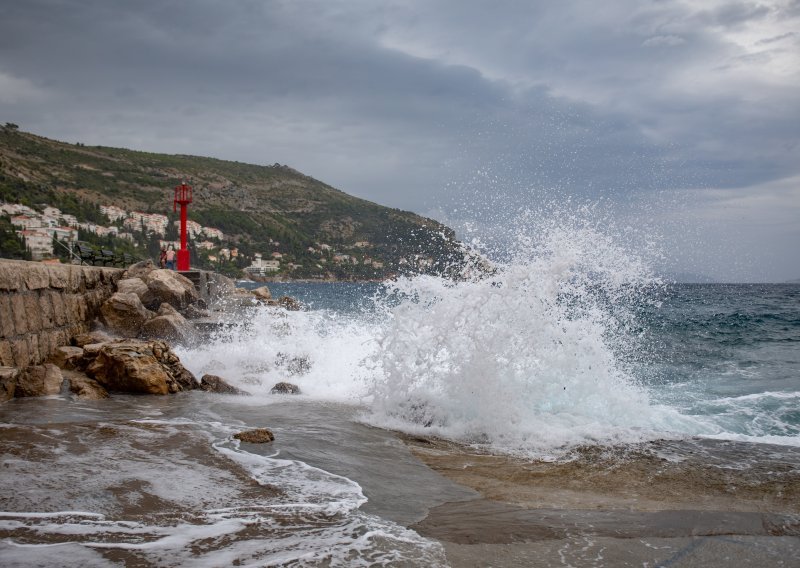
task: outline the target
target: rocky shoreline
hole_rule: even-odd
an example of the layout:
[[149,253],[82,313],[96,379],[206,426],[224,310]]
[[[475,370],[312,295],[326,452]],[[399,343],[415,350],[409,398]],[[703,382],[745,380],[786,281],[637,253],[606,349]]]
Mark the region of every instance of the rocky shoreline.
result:
[[[201,340],[201,330],[210,323],[214,326],[226,314],[246,306],[265,305],[291,310],[301,309],[301,305],[291,297],[273,299],[266,285],[249,292],[235,287],[233,281],[223,279],[215,294],[206,301],[193,282],[178,272],[156,268],[150,260],[130,266],[115,280],[113,293],[99,305],[96,317],[87,317],[86,326],[72,328],[78,333],[64,334],[60,344],[51,349],[49,357],[40,364],[17,367],[7,366],[0,367],[0,402],[14,398],[66,394],[85,399],[99,399],[108,397],[110,393],[124,393],[165,395],[190,390],[200,390],[229,394],[248,394],[230,385],[222,376],[206,375],[198,379],[183,366],[171,347],[171,343],[190,344]],[[279,392],[297,392],[282,386]]]

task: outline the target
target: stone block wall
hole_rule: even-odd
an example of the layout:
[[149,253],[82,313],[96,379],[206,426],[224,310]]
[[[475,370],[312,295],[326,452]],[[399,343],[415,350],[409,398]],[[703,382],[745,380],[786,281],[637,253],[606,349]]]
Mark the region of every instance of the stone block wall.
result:
[[48,264],[0,259],[0,365],[18,367],[42,364],[58,346],[67,345],[75,335],[89,331],[91,323],[99,313],[99,307],[116,291],[116,283],[122,275],[122,269],[58,264]]

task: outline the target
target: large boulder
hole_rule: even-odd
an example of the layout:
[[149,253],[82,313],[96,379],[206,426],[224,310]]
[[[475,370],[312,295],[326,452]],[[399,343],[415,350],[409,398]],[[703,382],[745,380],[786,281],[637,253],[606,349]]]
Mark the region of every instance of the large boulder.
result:
[[263,286],[253,289],[251,292],[253,296],[254,296],[258,299],[266,302],[267,301],[272,300],[272,296],[270,291],[267,286]]
[[218,376],[209,374],[204,374],[200,382],[200,387],[203,391],[215,393],[226,394],[248,395],[248,393],[237,388],[229,384],[222,378]]
[[14,397],[33,397],[49,395],[56,395],[60,393],[62,384],[64,378],[59,368],[52,364],[44,364],[46,365],[30,366],[22,369],[17,379]]
[[145,322],[141,329],[141,335],[146,338],[159,339],[163,339],[172,342],[187,344],[196,338],[196,330],[186,319],[169,304],[163,303],[155,317]]
[[19,372],[19,371],[16,367],[0,366],[0,402],[4,402],[14,398]]
[[144,280],[152,294],[159,303],[167,303],[180,310],[198,301],[200,297],[193,283],[187,278],[173,270],[163,269],[156,269],[147,274]]
[[136,278],[144,279],[149,273],[156,269],[156,265],[149,259],[147,260],[141,261],[132,265],[124,272],[123,276],[125,279]]
[[152,309],[158,306],[157,301],[154,295],[150,290],[147,284],[140,278],[127,278],[120,280],[117,284],[117,292],[124,293],[133,293],[137,295],[144,306],[150,309]]
[[181,363],[179,359],[163,341],[119,340],[101,345],[94,359],[87,367],[86,374],[110,391],[162,395],[200,388],[195,378]]
[[102,304],[100,311],[103,323],[113,332],[124,336],[137,337],[144,323],[155,315],[145,308],[138,296],[134,293],[127,293],[117,292]]

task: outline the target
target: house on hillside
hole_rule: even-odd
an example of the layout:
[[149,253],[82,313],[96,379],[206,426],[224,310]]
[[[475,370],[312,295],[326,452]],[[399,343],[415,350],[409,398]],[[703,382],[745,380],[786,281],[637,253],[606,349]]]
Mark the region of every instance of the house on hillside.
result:
[[44,224],[40,216],[19,215],[11,217],[11,223],[16,227],[18,227],[24,230],[30,230],[38,228],[42,228]]
[[215,238],[220,240],[224,240],[224,234],[220,229],[209,227],[202,227],[202,233],[208,238]]
[[0,205],[0,211],[4,214],[12,216],[17,215],[26,215],[33,216],[37,214],[35,210],[30,207],[21,204],[2,202]]
[[133,230],[142,230],[143,227],[146,232],[151,232],[160,235],[165,235],[169,222],[167,215],[137,212],[135,211],[130,213],[130,216],[123,221],[123,225]]
[[69,227],[44,227],[44,232],[48,234],[51,239],[54,238],[61,241],[69,241],[73,242],[78,240],[78,232],[76,229]]
[[46,217],[52,218],[58,221],[62,216],[61,210],[55,207],[47,205],[43,209],[42,214]]
[[53,245],[51,236],[41,228],[37,229],[28,229],[17,232],[24,238],[26,248],[31,252],[32,260],[39,260],[53,255]]
[[123,220],[128,217],[128,212],[125,210],[116,206],[101,205],[100,208],[101,213],[105,214],[112,223],[119,220]]
[[253,263],[249,266],[244,268],[244,271],[252,275],[264,276],[268,273],[276,272],[280,270],[280,263],[276,260],[263,260],[261,253],[255,253],[255,257]]
[[[191,220],[187,220],[186,227],[188,236],[193,239],[197,238],[199,236],[204,233],[204,228],[200,224],[196,222]],[[173,223],[176,228],[180,231],[181,221],[176,219]]]

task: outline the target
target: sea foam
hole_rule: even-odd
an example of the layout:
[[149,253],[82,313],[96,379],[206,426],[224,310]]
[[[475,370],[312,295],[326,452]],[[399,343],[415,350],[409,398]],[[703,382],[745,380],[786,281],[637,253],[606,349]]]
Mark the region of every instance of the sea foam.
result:
[[[716,433],[705,425],[666,406],[653,403],[648,389],[636,378],[635,365],[645,349],[636,312],[643,302],[655,302],[660,285],[644,255],[632,253],[613,225],[587,215],[555,214],[526,213],[510,225],[503,252],[490,254],[505,260],[475,262],[458,278],[431,276],[405,277],[386,284],[377,295],[372,310],[346,314],[323,310],[293,312],[256,307],[241,324],[217,336],[209,345],[185,354],[194,373],[215,372],[259,397],[257,404],[276,401],[267,394],[274,383],[286,379],[299,385],[305,397],[349,402],[365,406],[364,420],[374,425],[480,443],[508,450],[551,452],[574,444],[628,442],[679,433]],[[470,256],[482,259],[481,243],[475,240]]]
[[550,451],[579,443],[633,441],[695,427],[693,421],[670,409],[653,404],[647,391],[632,374],[632,362],[641,344],[637,335],[636,306],[649,300],[652,289],[660,284],[643,259],[630,253],[602,228],[573,217],[566,222],[539,225],[535,236],[521,231],[510,245],[509,260],[495,264],[485,273],[459,282],[427,276],[402,279],[391,285],[391,296],[402,300],[386,309],[386,325],[381,328],[374,366],[382,371],[373,386],[372,420],[378,424],[475,442],[511,450]]

